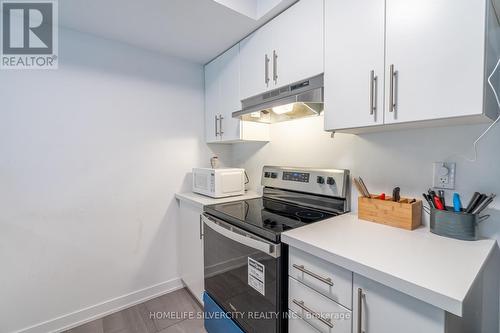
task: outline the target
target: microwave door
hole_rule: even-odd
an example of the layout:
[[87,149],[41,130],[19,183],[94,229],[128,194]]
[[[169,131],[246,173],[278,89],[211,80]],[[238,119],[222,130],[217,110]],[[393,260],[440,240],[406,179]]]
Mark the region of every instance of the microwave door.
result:
[[233,314],[234,321],[246,332],[278,332],[280,327],[281,302],[279,293],[281,281],[281,245],[269,242],[213,217],[203,214],[202,218],[204,223],[204,253],[205,291],[226,311]]

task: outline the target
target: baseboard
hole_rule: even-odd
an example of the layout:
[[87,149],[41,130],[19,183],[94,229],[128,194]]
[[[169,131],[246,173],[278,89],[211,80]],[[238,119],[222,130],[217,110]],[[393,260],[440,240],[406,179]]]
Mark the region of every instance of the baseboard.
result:
[[183,283],[180,278],[176,278],[121,296],[71,313],[40,323],[11,333],[36,333],[61,332],[73,328],[116,312],[165,294],[180,289],[184,287]]

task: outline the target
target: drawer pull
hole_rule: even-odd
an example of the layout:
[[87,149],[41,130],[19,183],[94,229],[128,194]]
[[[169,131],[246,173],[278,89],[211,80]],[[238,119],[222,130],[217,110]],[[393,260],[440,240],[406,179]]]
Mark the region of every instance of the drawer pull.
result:
[[330,286],[333,286],[334,284],[331,278],[326,278],[322,277],[319,275],[306,269],[305,269],[304,265],[299,265],[293,264],[292,266],[296,269],[326,284]]
[[306,312],[307,312],[327,326],[331,328],[335,327],[334,326],[329,318],[322,318],[322,316],[318,313],[312,310],[305,305],[304,301],[298,301],[294,299],[293,300],[292,302]]

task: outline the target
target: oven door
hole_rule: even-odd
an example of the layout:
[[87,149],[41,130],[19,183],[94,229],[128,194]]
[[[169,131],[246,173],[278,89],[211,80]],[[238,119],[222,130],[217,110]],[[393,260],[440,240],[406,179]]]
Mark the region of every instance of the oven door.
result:
[[235,322],[247,333],[280,332],[282,315],[281,302],[282,267],[281,258],[281,245],[270,242],[205,213],[202,217],[204,224],[204,259],[205,289],[209,296],[224,310],[229,313]]

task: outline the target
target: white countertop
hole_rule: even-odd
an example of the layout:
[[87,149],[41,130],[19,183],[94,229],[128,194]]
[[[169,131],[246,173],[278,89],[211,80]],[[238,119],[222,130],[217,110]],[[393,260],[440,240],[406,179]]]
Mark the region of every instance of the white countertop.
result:
[[473,283],[480,273],[491,252],[495,245],[495,240],[462,241],[434,235],[425,228],[409,231],[360,220],[355,214],[346,214],[283,233],[281,238],[283,242],[387,286],[461,317],[463,303]]
[[217,199],[191,192],[179,193],[175,194],[175,197],[179,200],[186,201],[201,207],[208,205],[235,201],[252,199],[257,198],[263,196],[255,191],[247,191],[244,195],[228,197],[224,198],[219,198]]

